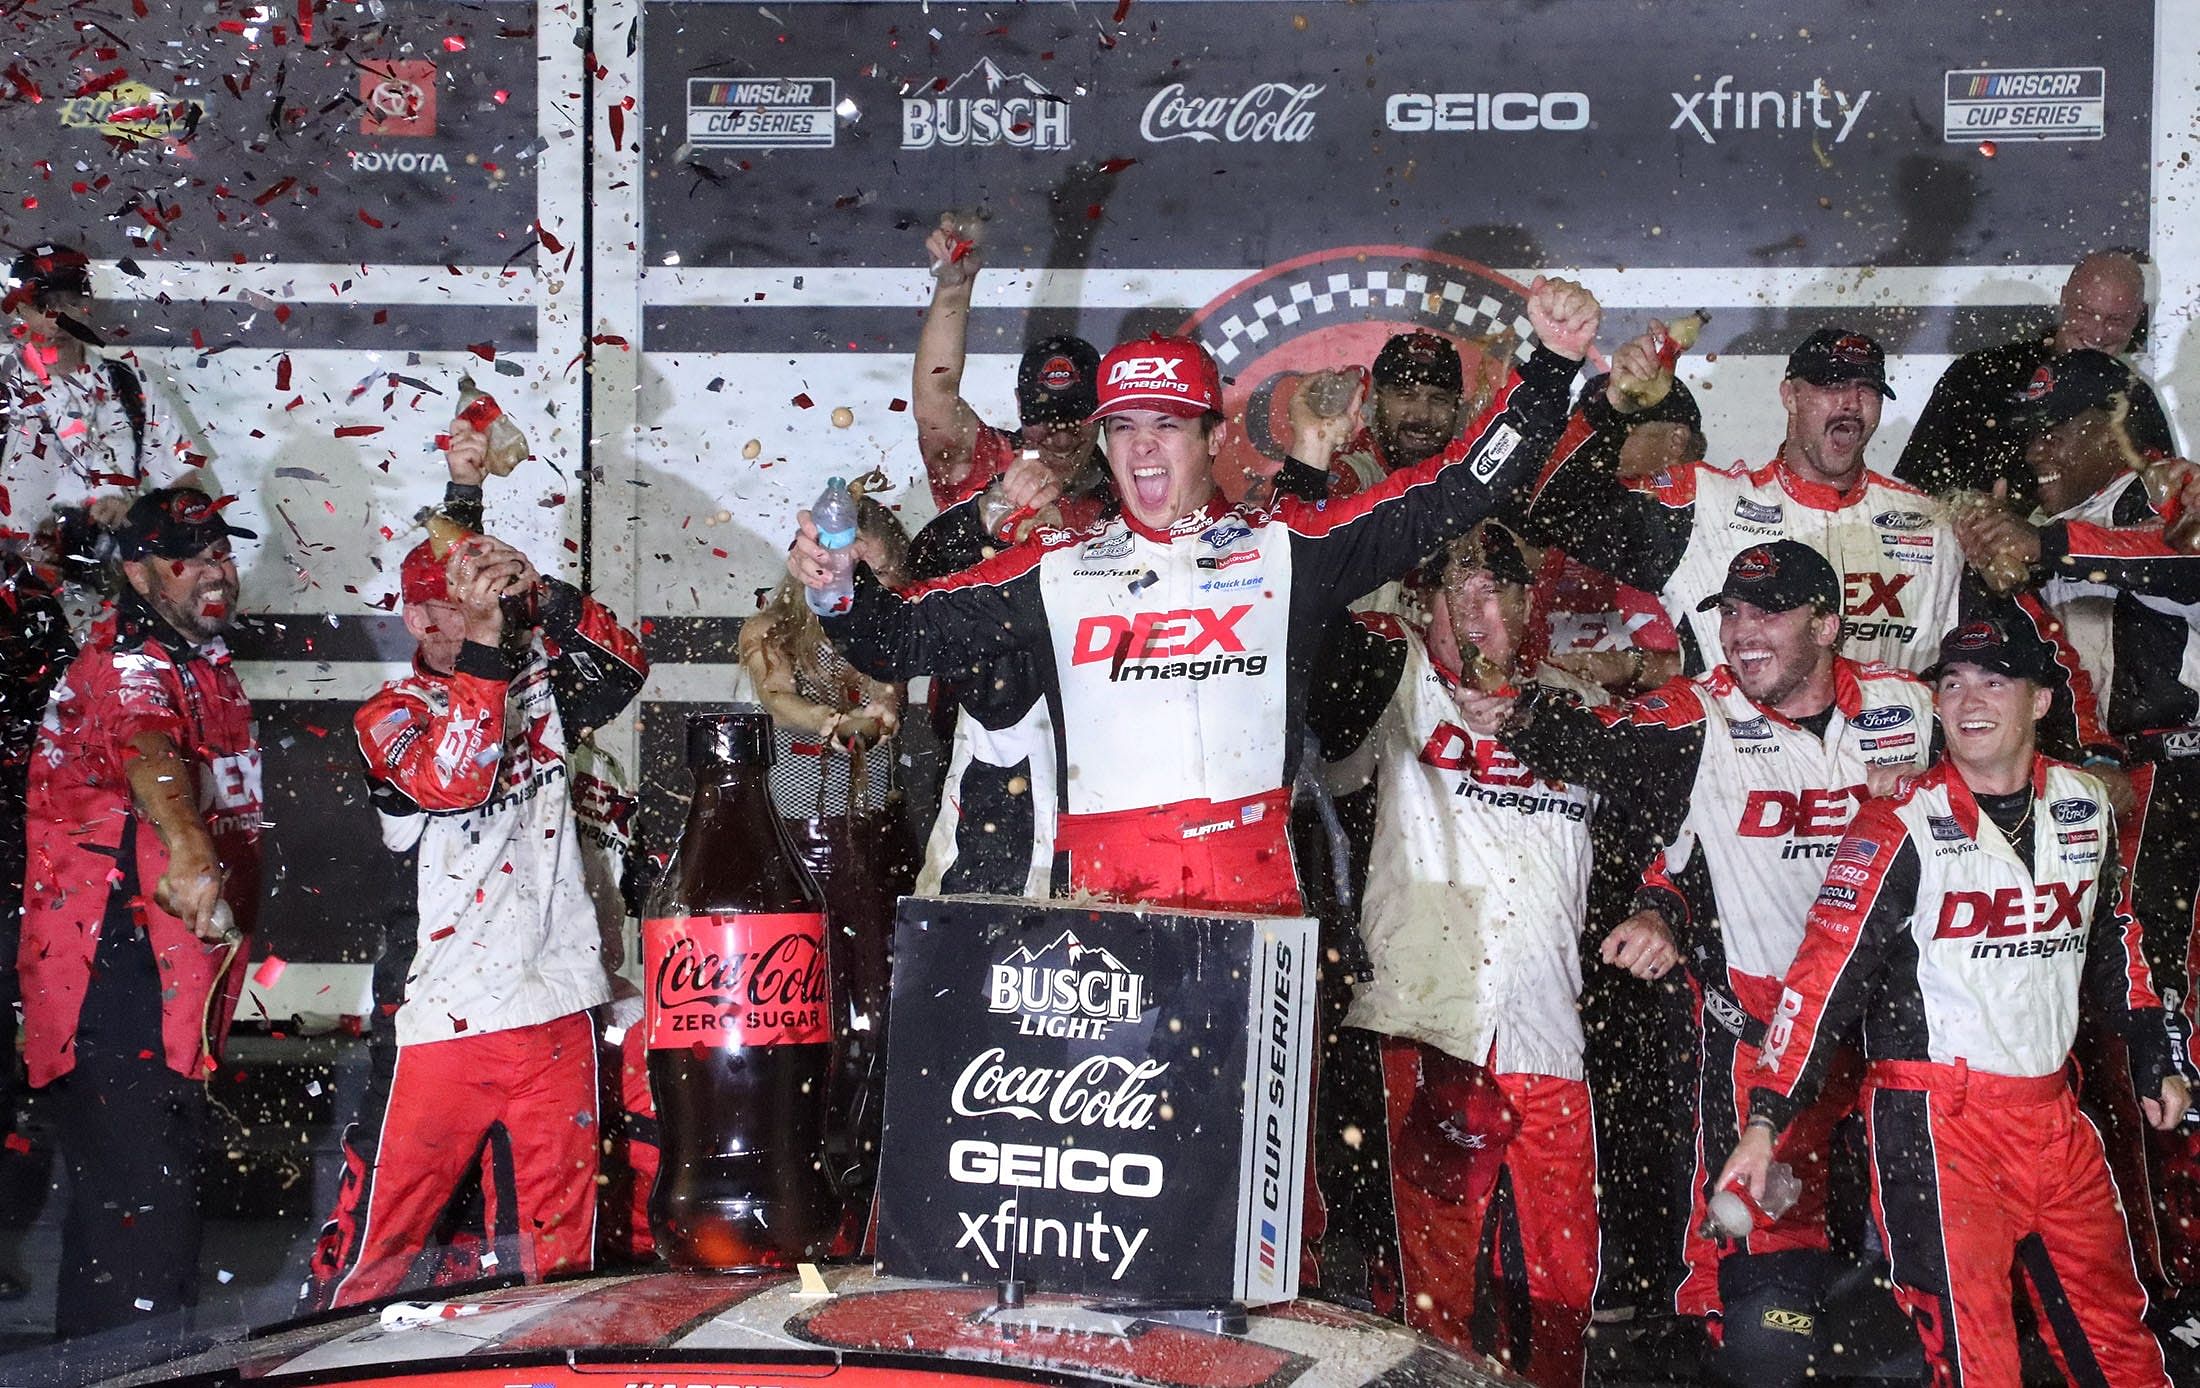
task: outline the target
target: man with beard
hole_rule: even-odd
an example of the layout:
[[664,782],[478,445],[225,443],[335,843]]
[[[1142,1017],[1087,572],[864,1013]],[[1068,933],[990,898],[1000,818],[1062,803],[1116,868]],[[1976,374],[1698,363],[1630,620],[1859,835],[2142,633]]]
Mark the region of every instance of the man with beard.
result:
[[[2009,495],[2023,506],[2032,498],[2033,475],[2025,460],[2026,440],[2010,409],[2050,357],[2085,349],[2120,357],[2131,350],[2146,315],[2146,287],[2143,269],[2133,255],[2116,250],[2090,254],[2076,265],[2060,292],[2058,321],[2052,331],[1958,357],[1938,380],[1893,471],[1896,478],[1938,496],[1960,489],[1991,491],[1996,482],[2006,483]],[[2177,451],[2171,428],[2151,388],[2140,382],[2129,394],[2128,432],[2143,451],[2167,455]]]
[[[1797,540],[1778,540],[1743,550],[1700,610],[1715,613],[1728,663],[1692,680],[1678,680],[1617,709],[1590,709],[1533,683],[1519,693],[1460,691],[1459,710],[1469,731],[1497,739],[1533,773],[1589,788],[1629,809],[1665,847],[1636,903],[1679,938],[1698,991],[1700,1043],[1693,1206],[1682,1241],[1688,1273],[1674,1300],[1681,1315],[1710,1318],[1723,1341],[1717,1367],[1725,1381],[1770,1387],[1800,1383],[1822,1338],[1815,1329],[1828,1274],[1826,1215],[1828,1141],[1850,1095],[1831,1082],[1825,1099],[1800,1116],[1781,1152],[1803,1179],[1803,1196],[1781,1220],[1730,1246],[1717,1246],[1703,1231],[1710,1191],[1706,1183],[1740,1135],[1743,1097],[1806,912],[1825,878],[1825,855],[1871,786],[1924,766],[1931,736],[1930,694],[1914,676],[1837,655],[1843,624],[1839,583],[1826,558]],[[1767,1319],[1799,1329],[1767,1329]]]
[[1980,621],[1949,634],[1930,677],[1947,752],[1927,773],[1861,808],[1840,845],[1789,968],[1745,1103],[1747,1127],[1718,1178],[1760,1200],[1781,1142],[1859,1030],[1867,1064],[1863,1094],[1873,1173],[1872,1205],[1897,1299],[1913,1319],[1935,1385],[2014,1385],[2022,1380],[2011,1276],[2021,1270],[2034,1295],[2041,1329],[2071,1383],[2164,1388],[2171,1382],[2145,1312],[2100,1138],[2076,1104],[2069,1065],[2082,1002],[2128,1040],[2133,1094],[2155,1130],[2175,1128],[2192,1098],[2170,1018],[2155,995],[2118,869],[2113,815],[2098,779],[2038,754],[2034,731],[2057,675],[2051,650],[2023,632]]
[[[1319,440],[1295,427],[1292,459],[1327,473],[1326,496],[1342,499],[1374,485],[1392,473],[1432,457],[1452,442],[1465,418],[1464,371],[1458,351],[1449,339],[1423,329],[1389,337],[1377,354],[1370,373],[1371,388],[1366,420],[1348,440],[1324,458]],[[1294,410],[1294,425],[1300,425],[1302,412]]]
[[206,1080],[217,1060],[243,980],[243,948],[260,902],[261,759],[251,711],[222,636],[235,620],[239,581],[229,541],[253,535],[226,522],[219,502],[194,489],[161,489],[139,497],[118,527],[126,589],[53,692],[33,756],[28,801],[28,865],[20,967],[30,1083],[50,1090],[59,1146],[71,1176],[55,1322],[64,1337],[149,1321],[195,1304],[201,1224],[196,1191],[207,1118]]
[[[1100,353],[1086,340],[1072,335],[1049,336],[1027,348],[1018,367],[1017,395],[1022,424],[1006,432],[984,422],[961,393],[974,284],[984,259],[975,224],[967,226],[948,213],[925,240],[935,285],[914,356],[911,402],[934,502],[942,511],[999,483],[1005,514],[1028,516],[1041,512],[1062,492],[1080,493],[1106,485],[1107,467],[1095,449],[1094,376]],[[1020,457],[1038,464],[1010,475]]]
[[1554,455],[1528,518],[1526,539],[1558,547],[1626,584],[1658,594],[1680,632],[1687,671],[1712,669],[1726,660],[1715,625],[1698,621],[1699,605],[1718,588],[1736,553],[1783,537],[1804,542],[1833,562],[1843,600],[1845,648],[1852,658],[1914,670],[1930,663],[1939,635],[1956,623],[1964,564],[1937,501],[1866,468],[1865,454],[1890,391],[1880,345],[1858,332],[1822,328],[1791,352],[1780,390],[1788,431],[1776,457],[1761,466],[1720,468],[1701,461],[1670,471],[1639,492],[1621,484],[1616,471],[1635,394],[1663,372],[1657,356],[1662,334],[1648,333],[1615,351],[1610,388],[1582,406],[1593,427],[1569,453]]

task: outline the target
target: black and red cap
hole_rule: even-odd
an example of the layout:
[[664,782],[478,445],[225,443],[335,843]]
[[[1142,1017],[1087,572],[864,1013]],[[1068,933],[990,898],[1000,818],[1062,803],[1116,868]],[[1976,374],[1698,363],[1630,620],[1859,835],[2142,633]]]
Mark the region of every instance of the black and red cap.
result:
[[198,488],[174,487],[145,492],[135,500],[115,532],[121,557],[132,560],[154,557],[182,560],[195,557],[222,538],[233,537],[255,540],[257,533],[234,525],[222,514],[236,499],[233,495],[214,498]]
[[1990,619],[1963,624],[1947,632],[1940,641],[1937,662],[1921,674],[1928,683],[1935,683],[1951,665],[1968,665],[2044,685],[2060,684],[2066,676],[2052,646],[2033,632],[2002,621]]
[[2128,365],[2113,355],[2093,349],[2079,349],[2057,355],[2041,365],[2015,399],[2010,421],[2013,428],[2028,435],[2043,432],[2093,409],[2114,411],[2121,400],[2135,403],[2141,393],[2151,394],[2150,388]]
[[1392,335],[1375,356],[1370,375],[1376,386],[1429,385],[1455,393],[1464,391],[1463,365],[1456,346],[1447,338],[1424,329]]
[[1782,539],[1746,548],[1730,561],[1722,588],[1696,604],[1698,612],[1714,611],[1724,599],[1746,602],[1766,612],[1785,612],[1810,604],[1827,613],[1841,612],[1841,583],[1831,564],[1819,551],[1797,540]]
[[1815,331],[1793,350],[1788,360],[1784,377],[1823,387],[1836,387],[1862,380],[1887,399],[1895,396],[1887,381],[1884,352],[1880,344],[1866,334],[1843,328],[1825,328]]
[[10,310],[26,300],[35,301],[46,296],[86,296],[93,292],[89,258],[81,251],[69,246],[47,243],[27,248],[13,260],[4,307]]
[[1082,337],[1066,334],[1047,337],[1032,345],[1024,354],[1018,367],[1017,396],[1021,419],[1028,423],[1080,424],[1092,416],[1097,407],[1097,373],[1100,360],[1099,350]]

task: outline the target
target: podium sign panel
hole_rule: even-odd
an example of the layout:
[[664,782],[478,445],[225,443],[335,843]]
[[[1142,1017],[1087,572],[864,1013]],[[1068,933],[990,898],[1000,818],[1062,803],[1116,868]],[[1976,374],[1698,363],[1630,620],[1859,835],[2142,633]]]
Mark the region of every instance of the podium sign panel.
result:
[[1311,1085],[1314,922],[1216,913],[1195,914],[984,897],[904,898],[897,916],[878,1234],[879,1267],[891,1275],[979,1283],[1017,1278],[1035,1289],[1129,1300],[1268,1303],[1295,1297]]

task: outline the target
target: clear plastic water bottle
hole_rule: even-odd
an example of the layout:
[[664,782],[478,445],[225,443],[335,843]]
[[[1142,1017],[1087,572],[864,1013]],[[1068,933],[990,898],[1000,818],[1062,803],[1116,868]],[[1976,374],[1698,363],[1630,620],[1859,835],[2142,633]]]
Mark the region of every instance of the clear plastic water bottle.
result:
[[1765,1193],[1761,1200],[1753,1199],[1740,1182],[1726,1186],[1713,1193],[1708,1203],[1708,1233],[1717,1238],[1740,1239],[1774,1224],[1795,1205],[1801,1194],[1800,1180],[1786,1162],[1773,1162],[1767,1167]]
[[821,544],[827,551],[834,576],[834,583],[823,589],[805,588],[805,596],[810,609],[820,616],[844,615],[853,607],[853,546],[858,534],[856,501],[844,478],[831,477],[810,512]]

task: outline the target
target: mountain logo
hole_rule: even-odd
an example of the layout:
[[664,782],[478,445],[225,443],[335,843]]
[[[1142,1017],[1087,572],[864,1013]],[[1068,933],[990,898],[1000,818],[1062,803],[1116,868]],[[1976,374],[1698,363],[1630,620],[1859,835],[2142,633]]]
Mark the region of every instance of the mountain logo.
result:
[[1142,976],[1130,970],[1105,948],[1084,945],[1070,929],[1036,952],[1021,944],[989,969],[988,1010],[994,1014],[1019,1016],[1019,1034],[1099,1040],[1112,1025],[1137,1021],[1147,1006],[1149,991]]
[[1006,73],[988,57],[950,82],[936,79],[926,90],[902,98],[902,149],[914,149],[1004,146],[1040,150],[1067,149],[1071,144],[1069,103],[1025,73]]

